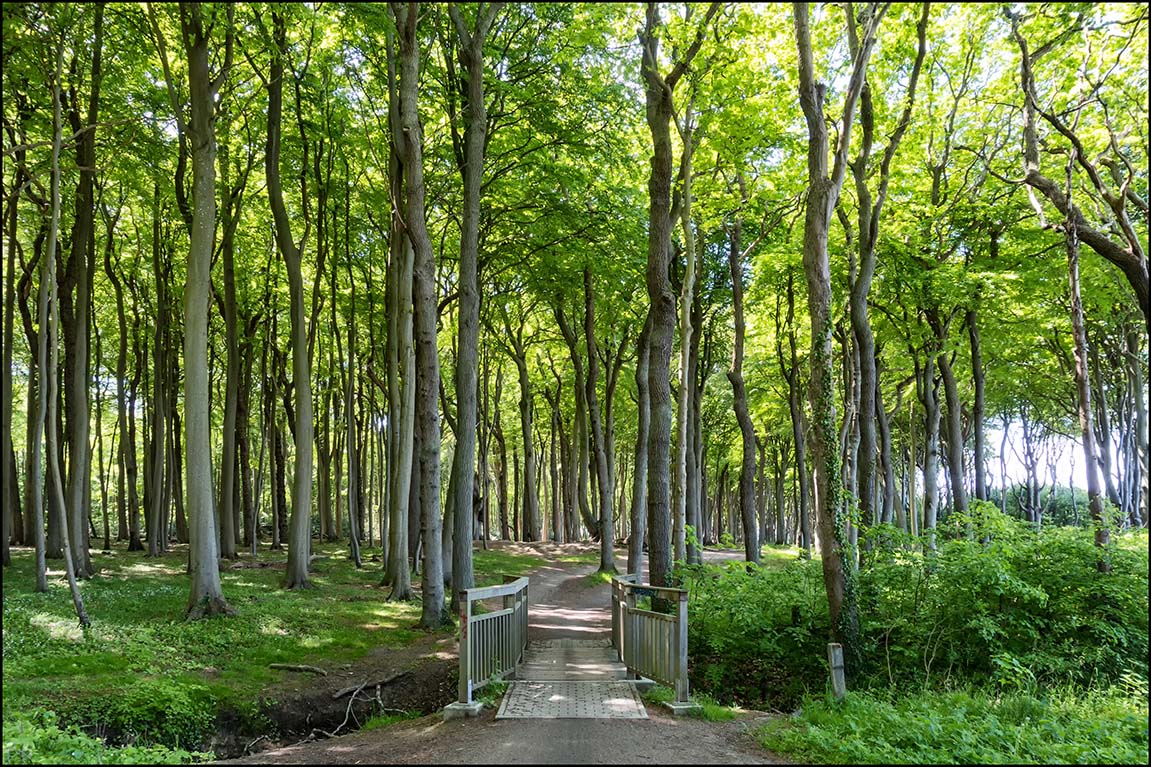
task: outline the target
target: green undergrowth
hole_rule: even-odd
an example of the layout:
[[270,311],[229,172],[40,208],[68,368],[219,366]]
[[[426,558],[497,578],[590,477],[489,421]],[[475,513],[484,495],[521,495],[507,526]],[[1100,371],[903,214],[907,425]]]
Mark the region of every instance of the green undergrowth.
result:
[[377,714],[368,719],[360,729],[366,731],[382,729],[399,722],[417,718],[422,715],[418,712],[402,710],[396,711],[389,709],[383,713]]
[[103,740],[84,734],[75,725],[60,727],[53,711],[36,711],[31,713],[17,712],[10,717],[6,714],[3,726],[3,764],[186,764],[207,761],[213,757],[212,753],[190,751],[162,746],[107,746]]
[[[857,578],[860,636],[858,661],[847,666],[852,699],[838,708],[822,702],[827,688],[828,609],[820,562],[780,556],[757,567],[738,562],[682,568],[679,575],[689,592],[689,670],[693,692],[710,694],[720,703],[787,712],[803,706],[803,716],[787,722],[772,743],[781,752],[808,754],[813,761],[940,762],[945,749],[967,755],[957,761],[1014,761],[1011,742],[1019,740],[1019,758],[1034,761],[1146,760],[1148,648],[1148,536],[1145,530],[1112,533],[1112,544],[1104,553],[1112,571],[1101,575],[1091,530],[1049,527],[1038,533],[992,509],[976,507],[971,517],[956,517],[940,528],[938,550],[924,555],[911,539],[887,527],[861,540],[861,564]],[[891,744],[869,748],[872,728],[890,730]],[[966,751],[949,738],[964,738],[961,718],[972,721],[972,742]],[[1017,717],[1012,713],[1023,707],[1033,713]]]
[[923,691],[908,694],[853,692],[840,702],[823,698],[808,698],[798,714],[775,720],[755,732],[757,739],[767,748],[810,763],[841,764],[966,764],[991,763],[1064,764],[1146,764],[1148,760],[1148,708],[1146,694],[1125,694],[1121,691],[1093,692],[1063,691],[1044,697],[1021,693],[997,696],[978,688],[947,692]]
[[584,577],[583,585],[589,588],[593,588],[608,584],[610,584],[615,574],[596,570]]
[[[688,714],[705,720],[715,722],[733,720],[738,714],[738,708],[721,704],[711,696],[706,693],[691,692],[690,700],[701,707],[696,711]],[[642,692],[641,696],[647,704],[662,704],[675,700],[675,691],[667,686],[657,685]]]
[[[282,588],[284,552],[260,552],[258,568],[245,556],[237,569],[228,562],[221,574],[224,594],[238,615],[190,622],[183,619],[188,592],[184,546],[158,558],[120,550],[92,553],[97,576],[81,585],[92,626],[80,631],[58,561],[50,563],[49,592],[35,594],[32,552],[16,548],[3,579],[3,679],[5,762],[8,758],[9,731],[29,734],[29,714],[43,709],[55,713],[52,726],[81,728],[85,733],[119,744],[198,748],[207,742],[225,719],[233,730],[265,735],[273,727],[263,708],[276,705],[270,687],[287,679],[299,680],[299,674],[270,668],[270,664],[351,665],[376,648],[403,648],[425,635],[416,628],[420,615],[419,602],[389,603],[379,567],[353,568],[340,544],[316,544],[310,589],[287,591]],[[502,573],[521,574],[545,563],[540,558],[496,552],[477,552],[477,580],[499,582]],[[48,744],[64,737],[44,728],[36,743]],[[25,716],[23,729],[17,729],[16,716]]]

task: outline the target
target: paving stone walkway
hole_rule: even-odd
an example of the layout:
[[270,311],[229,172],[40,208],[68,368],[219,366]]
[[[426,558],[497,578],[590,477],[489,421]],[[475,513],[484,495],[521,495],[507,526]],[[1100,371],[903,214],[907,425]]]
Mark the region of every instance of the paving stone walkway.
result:
[[608,638],[596,639],[557,638],[531,641],[525,651],[524,657],[496,715],[496,719],[515,718],[582,718],[586,719],[647,718],[647,713],[633,683],[624,680],[627,668],[619,662]]

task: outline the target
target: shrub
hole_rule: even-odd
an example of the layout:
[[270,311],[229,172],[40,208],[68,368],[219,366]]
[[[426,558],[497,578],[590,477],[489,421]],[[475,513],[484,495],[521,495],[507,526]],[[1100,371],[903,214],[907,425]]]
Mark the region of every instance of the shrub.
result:
[[49,710],[31,713],[17,713],[3,722],[3,764],[183,764],[204,761],[212,758],[213,754],[159,746],[140,746],[108,747],[102,740],[88,736],[72,725],[62,729],[57,723],[55,714]]
[[[1001,693],[1031,693],[1054,684],[1103,688],[1129,675],[1146,679],[1148,646],[1148,552],[1146,531],[1118,535],[1107,555],[1113,570],[1104,576],[1095,569],[1099,554],[1088,529],[1048,528],[1038,533],[992,509],[976,503],[972,516],[953,516],[934,555],[915,551],[910,538],[889,527],[875,528],[863,542],[864,558],[858,580],[863,666],[849,670],[853,690],[882,686],[917,687],[970,682],[995,685]],[[805,692],[823,690],[826,684],[827,605],[819,562],[794,562],[781,569],[758,568],[741,562],[683,568],[689,594],[689,664],[692,686],[723,701],[790,709]]]
[[1113,692],[1074,693],[1066,690],[1045,699],[1021,692],[997,698],[984,690],[978,688],[947,692],[922,691],[911,695],[851,693],[841,702],[820,698],[804,700],[801,712],[770,723],[755,734],[765,747],[815,763],[962,764],[991,763],[1146,764],[1148,759],[1147,699]]

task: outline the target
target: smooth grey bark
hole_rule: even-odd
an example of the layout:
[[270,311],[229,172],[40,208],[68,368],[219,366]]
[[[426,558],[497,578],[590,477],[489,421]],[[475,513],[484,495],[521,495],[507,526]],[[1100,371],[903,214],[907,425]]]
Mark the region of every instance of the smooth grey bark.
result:
[[223,314],[225,325],[226,369],[225,398],[219,497],[217,508],[220,524],[220,556],[229,559],[236,559],[238,481],[237,476],[239,431],[247,428],[246,420],[240,420],[241,356],[235,273],[235,233],[238,225],[242,197],[247,175],[244,170],[234,186],[231,182],[226,142],[219,147],[219,157],[226,194],[220,217],[222,229],[221,252],[224,276]]
[[964,444],[962,426],[962,406],[948,352],[939,354],[938,364],[944,388],[947,411],[947,432],[948,468],[952,498],[952,512],[967,513],[968,501],[963,475],[963,450]]
[[415,361],[412,337],[412,272],[414,264],[414,252],[403,228],[402,212],[404,135],[400,124],[399,81],[396,73],[393,32],[390,25],[386,32],[390,143],[389,148],[389,177],[391,208],[389,235],[389,265],[386,284],[388,325],[387,345],[388,421],[388,475],[389,555],[385,582],[392,587],[389,600],[409,600],[413,598],[409,552],[413,532],[409,525],[411,487],[413,476],[415,382]]
[[[185,49],[188,57],[191,118],[188,127],[193,167],[193,220],[184,293],[185,428],[187,495],[189,522],[189,569],[191,585],[186,614],[189,620],[234,612],[224,598],[219,574],[217,539],[212,498],[208,364],[208,313],[211,284],[210,270],[216,219],[214,107],[219,81],[213,81],[209,72],[208,38],[204,31],[199,2],[181,5],[181,24]],[[230,60],[232,11],[229,7],[228,51]]]
[[[72,558],[77,577],[91,578],[92,570],[88,540],[88,508],[85,497],[91,478],[89,371],[89,320],[91,301],[92,272],[94,265],[94,216],[95,138],[101,80],[101,59],[103,40],[103,4],[96,6],[94,14],[91,82],[86,123],[91,129],[83,131],[76,141],[76,161],[80,169],[71,239],[71,250],[62,286],[61,307],[66,357],[65,364],[66,440],[68,452],[68,470],[65,502],[71,534]],[[75,94],[70,115],[73,132],[82,130]],[[74,306],[69,294],[74,287],[75,293]]]
[[599,572],[616,573],[614,558],[614,523],[613,504],[614,478],[609,471],[597,388],[599,369],[599,361],[596,346],[593,283],[590,268],[585,265],[583,272],[585,299],[585,318],[584,325],[588,356],[588,369],[586,388],[599,502],[600,555]]
[[756,526],[757,513],[755,488],[756,458],[756,437],[748,406],[746,387],[742,372],[744,351],[745,325],[743,310],[743,254],[741,250],[742,223],[738,216],[729,228],[729,268],[732,284],[734,331],[731,365],[726,375],[732,387],[735,413],[741,434],[742,456],[738,481],[740,509],[744,536],[745,560],[759,564],[760,541]]
[[302,251],[310,230],[306,200],[304,206],[305,228],[298,245],[294,240],[283,197],[279,166],[281,138],[282,92],[286,38],[286,23],[282,14],[274,9],[271,14],[273,23],[270,74],[267,84],[268,96],[268,121],[265,162],[266,184],[275,227],[275,241],[287,268],[290,299],[291,338],[295,419],[295,457],[287,564],[284,586],[289,589],[309,587],[308,569],[310,554],[310,523],[314,429],[310,363],[307,345],[307,323],[305,315],[305,295],[301,267]]
[[776,335],[777,355],[781,372],[788,384],[788,402],[792,428],[792,435],[795,448],[795,468],[798,491],[797,527],[800,533],[800,544],[805,558],[811,558],[812,546],[810,502],[810,482],[807,466],[807,447],[805,421],[801,396],[800,378],[794,312],[794,284],[793,271],[789,268],[787,274],[787,298],[786,331],[789,347],[789,362],[785,363],[778,325]]
[[630,528],[627,573],[641,573],[646,529],[646,500],[648,431],[650,422],[648,389],[649,375],[648,365],[649,358],[648,341],[650,330],[650,314],[637,340],[635,380],[637,392],[637,425],[630,513]]
[[[58,43],[53,84],[53,136],[51,162],[50,204],[47,252],[42,263],[38,303],[39,333],[38,360],[41,373],[38,412],[35,430],[37,440],[43,436],[49,469],[47,484],[59,507],[64,507],[63,487],[57,445],[57,403],[58,335],[59,317],[56,272],[56,252],[60,215],[60,167],[59,158],[62,144],[61,85],[65,30],[62,30]],[[65,560],[66,573],[76,613],[83,629],[90,625],[76,578],[69,540],[68,515],[61,514],[62,554]],[[35,512],[38,570],[37,591],[47,591],[47,586],[43,576],[43,542],[41,513],[38,505]]]
[[[872,4],[864,11],[864,31],[848,82],[833,166],[828,168],[828,130],[823,107],[826,85],[815,81],[807,2],[794,4],[794,20],[799,58],[799,96],[808,129],[808,180],[803,247],[803,261],[807,279],[812,343],[809,391],[813,417],[812,456],[815,469],[817,527],[820,535],[825,588],[827,592],[833,640],[842,643],[849,667],[854,668],[859,659],[858,608],[854,591],[853,564],[841,509],[838,458],[835,448],[835,410],[833,385],[830,263],[827,249],[828,231],[845,175],[854,113],[877,28],[888,6]],[[849,27],[854,23],[852,7],[845,10]]]
[[587,399],[583,359],[579,352],[578,339],[573,329],[569,324],[565,315],[561,297],[554,306],[554,313],[562,334],[568,347],[574,370],[574,394],[575,404],[572,437],[574,443],[572,456],[576,463],[576,479],[575,490],[579,514],[592,540],[598,540],[601,533],[598,519],[593,514],[589,503],[588,480],[589,457],[588,446],[589,441],[587,415]]
[[418,2],[393,5],[399,40],[401,77],[400,81],[401,121],[405,142],[404,152],[405,168],[404,223],[415,253],[413,272],[413,336],[416,358],[416,430],[419,434],[419,481],[423,550],[421,628],[439,629],[444,617],[444,592],[440,546],[441,532],[440,505],[440,429],[438,403],[439,363],[436,342],[436,317],[437,313],[435,271],[432,246],[426,229],[422,139],[418,113],[418,99],[420,52],[417,34]]
[[649,377],[650,414],[648,455],[649,465],[647,499],[649,522],[649,578],[653,585],[667,585],[671,562],[671,500],[670,455],[671,421],[670,363],[675,322],[675,299],[669,279],[670,264],[672,153],[670,121],[674,112],[673,96],[675,88],[701,47],[708,26],[720,7],[718,3],[710,4],[694,38],[667,75],[660,74],[657,29],[660,24],[658,4],[650,1],[647,5],[644,28],[640,36],[642,47],[641,75],[645,88],[646,118],[652,139],[653,151],[649,181],[648,255],[645,276],[651,315]]
[[985,443],[985,376],[983,368],[977,309],[971,306],[966,312],[965,319],[971,349],[972,377],[974,392],[971,417],[974,440],[974,475],[975,479],[974,490],[976,499],[984,501],[990,500],[986,478]]
[[[869,525],[878,521],[879,510],[874,507],[876,476],[876,403],[878,396],[878,379],[875,361],[875,344],[868,312],[868,297],[875,273],[879,226],[889,184],[891,164],[910,122],[918,80],[926,52],[926,34],[930,4],[924,1],[917,26],[918,45],[901,114],[884,150],[878,173],[878,186],[873,197],[867,180],[874,170],[870,167],[874,142],[875,117],[870,86],[865,79],[860,96],[860,120],[861,136],[860,151],[851,166],[858,200],[858,272],[850,287],[849,312],[853,338],[859,354],[859,406],[858,415],[859,447],[857,455],[855,493],[858,500],[862,524]],[[854,58],[859,52],[859,42],[854,20],[848,23],[849,47]]]
[[[1094,532],[1094,542],[1098,549],[1097,570],[1103,574],[1112,571],[1107,551],[1110,541],[1109,525],[1104,516],[1103,498],[1096,467],[1095,429],[1092,421],[1091,392],[1088,368],[1088,346],[1079,277],[1079,240],[1077,222],[1074,215],[1068,214],[1064,224],[1065,245],[1067,251],[1072,328],[1075,357],[1075,381],[1077,392],[1079,424],[1084,452],[1088,500]],[[1074,148],[1068,159],[1066,182],[1066,193],[1070,204],[1073,186],[1072,175],[1077,152]]]
[[509,333],[508,339],[511,343],[512,358],[516,365],[520,392],[519,404],[521,432],[524,454],[524,475],[522,503],[515,506],[517,514],[522,507],[522,526],[515,526],[521,530],[524,541],[535,541],[540,539],[539,500],[535,476],[536,459],[532,436],[533,424],[531,383],[527,365],[526,348],[522,336],[522,327],[512,331],[505,315],[505,326]]
[[487,140],[487,115],[483,82],[484,69],[483,48],[487,34],[502,3],[492,3],[478,7],[474,29],[469,29],[457,4],[449,5],[449,14],[459,40],[459,57],[465,80],[464,99],[465,118],[463,179],[464,195],[461,229],[459,281],[458,345],[455,372],[455,385],[457,400],[457,429],[451,482],[454,486],[455,524],[452,556],[453,604],[457,604],[464,590],[474,586],[472,555],[474,474],[476,458],[479,314],[478,263],[480,208],[485,145]]
[[694,118],[693,99],[689,97],[679,132],[682,142],[680,168],[681,197],[678,209],[683,236],[685,262],[679,306],[680,349],[678,405],[677,409],[675,475],[672,493],[672,515],[673,561],[687,561],[686,537],[688,490],[689,432],[692,416],[691,408],[694,379],[691,369],[691,353],[693,345],[698,348],[699,328],[693,328],[692,319],[693,291],[696,280],[696,244],[691,220],[692,206],[692,186],[694,143]]
[[168,405],[166,380],[168,368],[166,346],[169,341],[168,324],[169,305],[166,272],[162,267],[161,240],[162,233],[159,206],[159,184],[154,181],[152,213],[153,221],[152,264],[156,296],[155,334],[152,343],[152,411],[150,441],[150,457],[145,464],[145,496],[147,511],[148,556],[158,556],[167,549],[167,529],[163,526],[164,510],[164,480],[167,432],[166,426]]
[[938,489],[939,438],[941,414],[937,392],[938,383],[935,374],[935,343],[929,338],[924,362],[917,384],[920,401],[924,406],[923,505],[923,528],[921,532],[928,537],[927,547],[932,551],[936,549],[935,530],[937,523],[939,494]]

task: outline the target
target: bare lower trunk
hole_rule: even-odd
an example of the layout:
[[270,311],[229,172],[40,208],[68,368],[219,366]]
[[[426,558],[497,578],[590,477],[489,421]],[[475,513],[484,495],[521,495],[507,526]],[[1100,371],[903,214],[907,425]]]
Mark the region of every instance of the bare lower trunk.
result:
[[729,268],[732,281],[734,322],[735,330],[731,366],[727,375],[733,391],[734,407],[741,434],[742,454],[739,478],[739,501],[743,527],[746,561],[759,563],[759,535],[756,529],[756,505],[754,481],[756,469],[756,437],[748,407],[746,387],[742,375],[745,327],[743,312],[743,268],[741,246],[742,223],[737,219],[729,230]]
[[649,377],[648,362],[649,358],[648,343],[650,324],[649,318],[637,340],[635,378],[637,390],[637,426],[630,514],[630,527],[627,573],[641,573],[646,529],[646,509],[645,504],[648,462],[647,449],[648,445],[649,413],[648,382]]
[[595,337],[593,285],[590,269],[585,266],[583,274],[585,295],[585,332],[588,354],[588,370],[586,389],[592,437],[592,446],[594,453],[599,505],[600,553],[599,572],[613,573],[617,572],[614,561],[613,541],[614,535],[613,494],[614,480],[608,468],[603,426],[601,420],[597,386],[599,363]]

